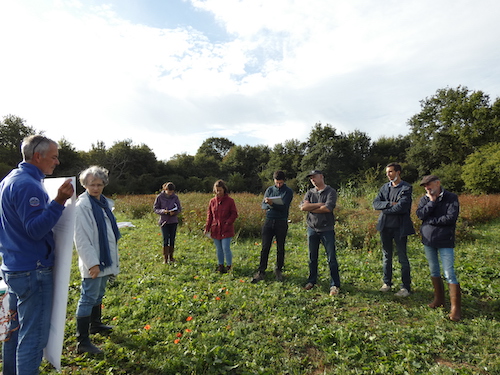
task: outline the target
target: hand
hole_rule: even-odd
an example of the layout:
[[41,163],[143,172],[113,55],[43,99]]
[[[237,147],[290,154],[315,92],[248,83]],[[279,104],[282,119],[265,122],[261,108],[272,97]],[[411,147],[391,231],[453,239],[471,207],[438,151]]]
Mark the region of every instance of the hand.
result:
[[70,179],[68,179],[59,187],[57,195],[58,196],[53,200],[62,205],[64,205],[68,199],[72,197],[74,193],[74,189]]
[[93,279],[97,278],[100,272],[100,269],[99,265],[92,266],[89,270],[90,275],[92,279]]
[[267,197],[266,197],[264,201],[265,203],[269,205],[273,205],[273,201]]

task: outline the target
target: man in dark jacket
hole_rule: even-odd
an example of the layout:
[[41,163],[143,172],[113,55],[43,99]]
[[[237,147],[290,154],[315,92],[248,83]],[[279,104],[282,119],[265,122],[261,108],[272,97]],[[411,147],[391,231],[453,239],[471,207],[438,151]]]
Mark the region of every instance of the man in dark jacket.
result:
[[262,228],[262,246],[259,267],[251,282],[254,283],[264,279],[273,238],[276,238],[277,256],[275,271],[276,281],[283,281],[282,270],[284,265],[285,253],[285,241],[288,229],[288,221],[289,209],[293,196],[293,191],[285,183],[285,173],[282,171],[276,171],[273,175],[274,185],[267,188],[262,204],[262,209],[266,210],[266,219]]
[[422,240],[429,265],[434,291],[434,301],[427,305],[432,308],[444,306],[444,287],[441,275],[438,254],[443,265],[444,275],[449,285],[451,305],[450,319],[458,322],[461,318],[461,290],[455,274],[454,265],[455,230],[459,212],[459,203],[457,195],[443,189],[438,176],[428,175],[423,178],[420,184],[426,191],[426,195],[421,198],[416,212],[418,217],[422,220],[421,230]]
[[314,187],[307,192],[300,206],[301,210],[307,212],[307,230],[309,254],[309,275],[305,289],[309,290],[313,288],[317,282],[318,272],[318,259],[320,241],[325,248],[330,272],[330,295],[335,297],[340,291],[340,283],[339,270],[336,253],[333,210],[336,206],[337,194],[335,189],[325,184],[323,173],[318,170],[312,170],[308,176]]
[[379,210],[380,213],[377,225],[377,229],[380,233],[383,253],[383,280],[384,284],[379,290],[386,293],[392,289],[392,271],[393,243],[395,243],[401,270],[402,284],[401,288],[395,295],[399,297],[407,297],[411,292],[411,280],[410,265],[407,253],[407,236],[415,233],[410,214],[412,202],[412,186],[401,179],[401,166],[397,163],[389,163],[386,168],[386,172],[389,182],[383,185],[373,202],[374,209]]

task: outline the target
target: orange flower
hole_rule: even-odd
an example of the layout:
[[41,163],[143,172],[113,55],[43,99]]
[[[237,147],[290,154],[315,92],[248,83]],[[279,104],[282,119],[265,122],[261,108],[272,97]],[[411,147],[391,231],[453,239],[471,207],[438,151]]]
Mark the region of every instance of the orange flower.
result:
[[174,342],[176,344],[178,344],[180,341],[180,339],[175,339]]
[[196,299],[199,297],[196,295],[194,295],[193,298]]
[[192,316],[188,316],[186,319],[186,321],[190,321],[194,318]]
[[186,331],[187,333],[191,332],[191,329],[185,329],[185,333]]
[[115,317],[112,318],[113,321],[117,320],[119,318],[115,316]]
[[151,328],[152,327],[148,324],[147,323],[144,327],[145,330],[150,330]]
[[246,281],[242,279],[238,280],[243,283]]
[[214,299],[218,300],[222,299],[218,296]]
[[228,289],[225,293],[226,293],[227,296],[229,293]]

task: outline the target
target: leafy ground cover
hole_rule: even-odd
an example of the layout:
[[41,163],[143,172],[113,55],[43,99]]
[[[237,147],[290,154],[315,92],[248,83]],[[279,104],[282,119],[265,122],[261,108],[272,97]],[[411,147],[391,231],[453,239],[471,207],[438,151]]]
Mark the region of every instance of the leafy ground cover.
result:
[[[463,289],[463,321],[455,323],[448,320],[449,303],[444,309],[431,310],[426,305],[433,297],[427,264],[418,236],[412,236],[409,242],[414,294],[404,299],[378,292],[381,283],[381,254],[376,246],[349,246],[346,233],[339,233],[338,257],[343,285],[341,295],[329,297],[326,258],[321,259],[319,285],[311,291],[303,290],[307,274],[307,252],[304,223],[299,219],[291,223],[287,244],[285,279],[282,283],[275,281],[272,272],[268,272],[266,280],[253,285],[249,281],[257,266],[260,252],[260,237],[240,236],[233,245],[234,269],[230,274],[215,274],[215,247],[197,228],[184,225],[179,229],[175,264],[162,264],[160,231],[152,214],[131,220],[128,211],[118,211],[119,221],[134,221],[135,228],[125,228],[120,243],[122,272],[110,286],[104,300],[104,320],[116,326],[111,336],[94,335],[92,340],[106,352],[101,356],[75,354],[75,311],[80,285],[75,256],[69,294],[68,315],[63,356],[63,374],[335,374],[499,374],[498,338],[500,334],[500,271],[499,267],[500,219],[474,226],[471,240],[461,242],[456,250],[457,273]],[[361,224],[357,228],[339,222],[339,231],[366,231]],[[55,374],[49,363],[43,363],[42,374]],[[395,264],[395,281],[399,279],[399,266]],[[274,263],[274,248],[270,260],[270,268]]]

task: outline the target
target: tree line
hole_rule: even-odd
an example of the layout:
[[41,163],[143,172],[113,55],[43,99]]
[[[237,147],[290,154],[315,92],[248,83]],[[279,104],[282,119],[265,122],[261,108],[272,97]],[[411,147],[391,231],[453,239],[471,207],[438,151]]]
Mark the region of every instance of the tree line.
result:
[[[335,187],[354,187],[365,184],[372,186],[385,182],[384,166],[394,160],[402,165],[404,179],[411,183],[418,181],[423,175],[432,173],[440,176],[445,186],[454,192],[500,193],[500,99],[490,100],[490,96],[481,91],[472,91],[463,86],[438,89],[435,94],[420,101],[421,110],[407,121],[410,133],[393,137],[382,137],[374,141],[365,133],[358,130],[343,133],[328,124],[316,123],[306,140],[290,139],[271,147],[263,145],[252,146],[235,144],[227,138],[212,137],[205,140],[194,155],[177,154],[167,161],[158,160],[151,148],[144,144],[136,145],[129,139],[116,142],[109,148],[101,141],[96,141],[89,151],[79,151],[66,139],[59,140],[61,165],[56,169],[54,176],[76,175],[90,165],[102,165],[110,171],[110,184],[107,188],[107,194],[148,194],[157,192],[165,181],[173,181],[181,192],[195,191],[210,192],[215,180],[222,178],[227,181],[231,191],[259,193],[272,182],[272,173],[279,169],[285,171],[288,185],[298,192],[303,192],[308,186],[306,175],[311,169],[320,169],[324,172],[327,183]],[[15,115],[6,115],[0,123],[0,178],[4,176],[21,161],[20,146],[22,139],[27,135],[44,133],[26,124],[25,120]]]

